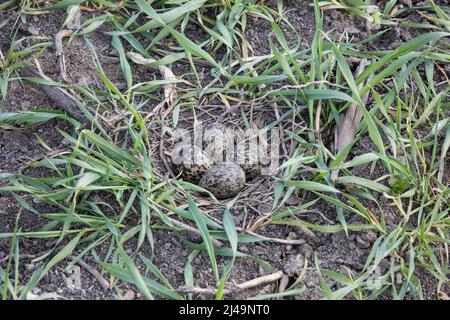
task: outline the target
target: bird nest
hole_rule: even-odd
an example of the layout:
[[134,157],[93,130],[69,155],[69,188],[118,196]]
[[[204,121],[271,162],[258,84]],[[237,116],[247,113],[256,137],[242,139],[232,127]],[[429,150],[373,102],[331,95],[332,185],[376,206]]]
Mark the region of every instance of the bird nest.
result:
[[[151,128],[152,132],[152,168],[156,176],[161,180],[168,181],[174,188],[175,198],[179,205],[186,203],[186,191],[193,198],[197,205],[205,213],[222,213],[226,206],[233,200],[233,211],[244,213],[244,217],[249,213],[254,212],[259,214],[270,211],[273,203],[273,198],[276,180],[279,155],[274,152],[279,146],[279,128],[269,129],[276,119],[272,111],[266,107],[258,110],[251,110],[250,119],[243,120],[241,114],[229,112],[219,113],[224,110],[221,106],[211,105],[209,106],[199,106],[185,109],[180,111],[178,120],[175,124],[172,118],[163,122],[156,128]],[[237,141],[256,141],[260,154],[266,153],[267,157],[261,156],[262,165],[260,174],[246,180],[244,187],[237,196],[222,200],[218,200],[210,194],[198,191],[195,183],[183,180],[183,176],[176,171],[172,162],[172,152],[179,132],[183,132],[184,136],[189,135],[193,142],[202,135],[202,128],[211,123],[219,123],[227,127],[231,133],[235,134],[233,142],[231,161],[236,160]],[[230,152],[225,154],[225,160],[229,161],[228,156]]]
[[[164,101],[154,108],[151,114],[153,121],[149,129],[151,133],[152,169],[156,177],[162,181],[166,181],[173,186],[173,190],[179,205],[186,204],[186,192],[189,192],[204,213],[217,211],[221,213],[228,204],[233,200],[233,209],[246,214],[251,211],[259,214],[270,211],[272,207],[277,175],[281,148],[285,157],[289,159],[296,147],[292,142],[296,139],[291,139],[290,149],[286,147],[280,133],[287,126],[291,132],[295,132],[299,125],[293,121],[288,121],[279,115],[283,112],[283,107],[279,106],[269,97],[263,97],[250,101],[244,101],[244,96],[240,95],[238,103],[232,106],[228,106],[224,112],[224,105],[200,105],[181,108],[175,117],[171,106],[165,111],[164,104],[172,106],[175,98],[177,89],[174,84],[164,86]],[[183,182],[182,177],[175,172],[171,157],[174,146],[173,138],[176,130],[184,130],[184,134],[196,138],[200,127],[210,123],[220,123],[231,129],[239,139],[246,139],[250,136],[257,136],[257,148],[263,163],[261,174],[246,180],[244,187],[235,198],[223,200],[218,200],[206,193],[198,191],[198,187],[191,183]],[[135,53],[128,53],[128,57],[137,64],[150,65],[153,62]],[[170,81],[177,78],[170,69],[160,65],[159,70],[163,79]],[[235,148],[234,157],[239,155],[239,151]]]

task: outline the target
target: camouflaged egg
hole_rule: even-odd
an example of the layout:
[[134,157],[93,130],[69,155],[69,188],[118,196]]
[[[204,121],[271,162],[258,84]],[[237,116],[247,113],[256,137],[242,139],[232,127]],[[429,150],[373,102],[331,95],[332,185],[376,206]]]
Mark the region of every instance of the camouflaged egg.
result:
[[181,144],[174,147],[172,151],[172,163],[177,175],[180,174],[185,180],[190,182],[197,183],[206,172],[213,166],[212,162],[205,152],[204,152],[198,147],[194,145],[188,144]]
[[260,175],[262,167],[259,156],[258,146],[253,143],[240,143],[236,146],[235,153],[235,160],[238,165],[242,168],[245,173],[247,182],[252,179],[259,175]]
[[225,159],[225,151],[229,148],[230,144],[230,138],[226,128],[223,124],[216,122],[205,125],[203,132],[203,145],[205,153],[209,156],[212,162],[215,163],[223,162]]
[[245,184],[245,174],[241,167],[235,163],[227,162],[223,162],[213,166],[210,170],[207,171],[200,181],[199,186],[209,191],[218,199],[225,199],[230,198],[235,196],[244,188]]

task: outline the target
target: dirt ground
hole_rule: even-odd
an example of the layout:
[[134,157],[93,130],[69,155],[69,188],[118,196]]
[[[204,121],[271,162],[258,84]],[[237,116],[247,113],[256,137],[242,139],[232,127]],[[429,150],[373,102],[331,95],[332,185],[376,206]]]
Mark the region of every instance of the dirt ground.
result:
[[[346,274],[350,271],[358,272],[362,269],[376,235],[373,231],[328,234],[313,231],[314,237],[293,227],[271,225],[263,230],[263,235],[276,238],[293,238],[303,240],[304,244],[293,246],[269,243],[249,243],[240,245],[240,251],[268,262],[274,270],[282,270],[289,276],[291,284],[307,259],[311,265],[303,281],[308,290],[294,299],[318,299],[322,297],[318,275],[314,269],[314,256],[319,259],[321,267]],[[48,151],[37,142],[37,135],[54,150],[66,148],[65,142],[57,130],[71,131],[71,127],[63,121],[50,121],[33,129],[13,130],[0,129],[0,172],[5,173],[18,171],[24,163],[44,156]],[[90,274],[76,266],[69,271],[65,270],[68,261],[52,269],[33,291],[34,294],[55,293],[68,299],[116,299],[119,292],[109,291],[105,292]],[[184,285],[184,266],[191,251],[176,234],[162,230],[154,230],[155,248],[153,261],[175,288]],[[65,47],[67,71],[70,82],[95,87],[100,83],[91,55],[82,38],[78,37]],[[54,104],[43,94],[26,82],[13,81],[7,97],[6,112],[44,108],[55,108]],[[92,42],[109,77],[118,86],[124,85],[115,51],[111,44],[111,40],[104,32],[114,29],[107,23],[85,37]],[[315,31],[313,11],[306,1],[289,0],[285,4],[289,9],[286,17],[302,36],[302,48],[307,48],[311,42]],[[341,11],[332,10],[325,13],[325,29],[337,38],[345,32],[356,40],[367,37],[364,21]],[[18,38],[30,34],[52,38],[60,29],[65,17],[65,11],[30,18],[27,23],[20,23]],[[270,27],[256,18],[249,18],[248,23],[247,38],[258,56],[270,52],[266,36]],[[13,231],[20,208],[11,194],[0,192],[0,233]],[[379,50],[393,48],[418,35],[416,30],[393,28],[370,46]],[[269,273],[251,259],[243,258],[236,262],[231,281],[238,283]],[[213,273],[210,267],[208,254],[203,253],[193,261],[194,277],[198,286],[207,287],[214,283]],[[319,202],[314,207],[314,212],[306,213],[300,219],[316,224],[337,223],[335,209],[328,204]],[[21,253],[34,255],[53,247],[54,240],[31,240],[21,239]],[[36,231],[46,224],[45,220],[29,211],[23,211],[18,222],[22,231]],[[53,79],[59,80],[58,65],[52,46],[40,59],[44,72]],[[432,276],[424,272],[421,276],[425,299],[436,299],[436,282]],[[236,299],[277,292],[275,283],[236,294],[231,297]],[[236,225],[241,226],[245,221],[256,220],[260,213],[253,209],[246,214],[242,212],[233,212]],[[0,50],[7,52],[14,20],[0,32]],[[144,68],[134,67],[133,73],[137,80],[160,76]],[[369,139],[363,138],[353,149],[354,155],[374,148]],[[389,206],[382,209],[386,216],[388,226],[395,226],[398,218]],[[131,297],[142,298],[135,287],[123,283],[118,286]],[[41,263],[30,263],[23,266],[22,274],[25,280]],[[9,253],[9,241],[0,239],[0,260]],[[70,278],[73,272],[81,272],[81,286],[70,286]],[[172,67],[175,74],[182,75],[189,66],[177,63]],[[367,170],[358,174],[370,178],[375,178],[384,174],[378,169],[371,173]],[[99,256],[106,255],[109,243],[104,243],[97,252]],[[52,208],[48,208],[39,203],[33,203],[40,212],[51,212]],[[348,223],[362,222],[358,216],[347,215]],[[90,13],[82,12],[82,21],[91,17]],[[330,280],[329,285],[334,291],[339,286]],[[0,13],[0,21],[6,18],[7,13]],[[191,37],[195,40],[198,36],[193,29]],[[150,248],[144,248],[143,252],[151,254]],[[226,264],[226,259],[218,261],[219,265]],[[421,16],[412,15],[411,19],[418,20]],[[296,38],[288,36],[288,41],[293,42]],[[371,208],[376,214],[380,208]],[[133,245],[129,243],[129,250],[133,250]],[[91,262],[88,255],[85,262]],[[263,212],[265,208],[255,208]],[[390,299],[386,294],[382,299]]]

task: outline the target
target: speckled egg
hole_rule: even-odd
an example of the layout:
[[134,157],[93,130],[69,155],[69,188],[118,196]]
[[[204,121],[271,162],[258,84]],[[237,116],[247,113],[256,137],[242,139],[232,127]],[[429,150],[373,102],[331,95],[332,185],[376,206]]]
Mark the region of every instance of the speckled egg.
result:
[[223,162],[213,166],[210,170],[207,171],[200,181],[199,185],[203,188],[209,191],[218,199],[225,199],[230,198],[235,196],[244,188],[245,184],[245,174],[241,167],[235,163],[227,162]]
[[229,146],[231,141],[226,127],[222,124],[217,122],[211,122],[213,123],[206,124],[203,130],[203,145],[205,153],[209,156],[212,162],[215,163],[223,162],[225,159],[225,153]]
[[258,145],[251,143],[239,143],[236,147],[235,151],[235,155],[236,163],[242,168],[245,173],[247,182],[252,179],[261,174],[262,167],[259,156]]
[[172,163],[175,170],[176,174],[180,174],[184,180],[189,181],[194,183],[198,183],[202,176],[214,165],[206,153],[202,151],[199,147],[189,144],[181,144],[174,147],[172,151]]

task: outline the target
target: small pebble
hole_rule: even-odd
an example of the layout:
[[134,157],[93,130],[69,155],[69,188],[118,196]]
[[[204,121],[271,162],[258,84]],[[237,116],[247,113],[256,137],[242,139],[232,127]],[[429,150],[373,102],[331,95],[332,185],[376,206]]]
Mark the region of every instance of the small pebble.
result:
[[117,50],[116,49],[112,49],[108,54],[109,56],[118,57],[119,57],[119,54]]
[[27,271],[33,271],[35,268],[35,264],[31,263],[30,264],[26,264],[25,267]]
[[27,31],[33,35],[39,35],[41,30],[39,27],[33,26],[29,26],[27,30]]
[[[288,237],[287,235],[287,240],[293,240],[297,238],[297,237],[296,233],[292,232],[289,232]],[[293,245],[289,244],[285,246],[287,251],[291,251],[293,247]]]
[[349,32],[347,33],[350,34],[358,34],[362,31],[360,29],[353,26],[350,27],[345,29],[345,31]]
[[396,275],[396,284],[400,285],[401,284],[403,283],[403,277],[401,273],[397,272]]
[[124,299],[127,300],[134,300],[136,296],[137,295],[133,292],[135,291],[130,290],[127,290],[124,296]]
[[297,254],[299,255],[294,255],[289,257],[286,262],[283,268],[284,272],[289,276],[294,276],[299,275],[302,269],[304,268],[305,264],[305,259],[303,255],[301,254]]
[[39,300],[39,296],[35,294],[30,291],[26,294],[26,300]]

